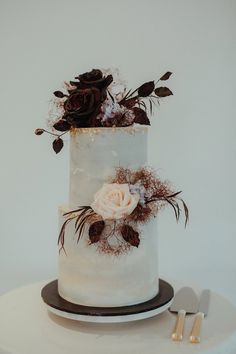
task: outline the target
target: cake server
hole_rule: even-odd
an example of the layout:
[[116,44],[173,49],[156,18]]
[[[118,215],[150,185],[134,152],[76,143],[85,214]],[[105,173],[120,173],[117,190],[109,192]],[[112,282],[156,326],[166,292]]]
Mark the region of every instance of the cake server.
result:
[[170,308],[170,312],[177,313],[177,317],[174,329],[172,335],[172,340],[177,341],[182,341],[183,337],[184,323],[186,314],[193,314],[197,313],[198,309],[198,300],[197,296],[191,287],[182,287],[176,294],[174,298],[174,300]]
[[199,343],[200,341],[200,336],[202,321],[204,318],[208,313],[210,301],[210,291],[209,289],[205,289],[204,291],[203,289],[201,296],[200,296],[198,312],[196,316],[195,317],[194,322],[190,335],[189,339],[191,343]]

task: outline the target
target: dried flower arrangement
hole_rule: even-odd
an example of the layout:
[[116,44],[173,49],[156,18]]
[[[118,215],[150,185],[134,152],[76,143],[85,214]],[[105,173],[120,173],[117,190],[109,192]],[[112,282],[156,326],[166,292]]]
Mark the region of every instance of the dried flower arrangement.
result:
[[[95,195],[94,200],[90,206],[82,206],[77,209],[64,214],[66,219],[61,228],[58,240],[58,244],[62,250],[66,253],[64,246],[65,240],[65,229],[67,224],[73,220],[75,221],[75,231],[78,243],[86,227],[88,227],[89,244],[96,244],[98,250],[107,253],[120,254],[130,249],[131,246],[138,247],[140,243],[141,226],[147,223],[151,218],[156,216],[160,209],[169,204],[173,208],[177,222],[179,220],[181,211],[183,210],[185,217],[185,227],[188,221],[189,214],[187,206],[183,200],[179,196],[181,192],[174,192],[171,188],[168,182],[160,180],[153,169],[147,167],[143,167],[137,170],[125,169],[120,167],[116,169],[115,177],[110,179],[109,183],[105,183]],[[182,205],[182,209],[179,206],[179,201]]]
[[159,103],[160,98],[172,95],[173,94],[169,88],[157,85],[160,81],[164,81],[168,80],[172,73],[168,71],[156,81],[150,81],[143,84],[134,90],[127,90],[125,86],[120,92],[113,92],[114,87],[117,83],[113,81],[113,75],[107,71],[102,71],[98,69],[94,69],[89,72],[76,76],[75,81],[65,82],[65,93],[61,91],[55,91],[54,94],[57,100],[55,104],[60,107],[60,117],[52,123],[52,132],[38,127],[35,131],[35,135],[41,135],[45,132],[56,137],[52,144],[54,151],[58,154],[64,146],[62,136],[72,129],[77,128],[102,127],[123,127],[130,126],[134,124],[150,125],[150,121],[147,114],[147,109],[152,114],[154,105]]

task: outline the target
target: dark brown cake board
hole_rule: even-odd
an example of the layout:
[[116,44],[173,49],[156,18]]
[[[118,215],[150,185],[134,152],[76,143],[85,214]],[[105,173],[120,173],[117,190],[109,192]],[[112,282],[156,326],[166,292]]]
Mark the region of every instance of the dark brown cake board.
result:
[[86,306],[72,303],[67,301],[60,296],[58,292],[58,281],[56,280],[49,283],[42,289],[41,294],[42,298],[46,305],[49,311],[59,316],[70,319],[88,322],[113,323],[133,321],[152,317],[161,313],[168,309],[173,301],[174,293],[173,287],[167,282],[159,278],[159,292],[155,297],[148,301],[130,306],[110,307],[98,307]]

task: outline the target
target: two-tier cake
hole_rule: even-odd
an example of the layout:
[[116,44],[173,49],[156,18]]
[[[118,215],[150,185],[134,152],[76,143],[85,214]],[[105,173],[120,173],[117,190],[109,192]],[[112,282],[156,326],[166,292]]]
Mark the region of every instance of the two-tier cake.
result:
[[63,147],[63,137],[68,131],[70,136],[70,188],[68,205],[59,207],[59,218],[60,230],[58,240],[59,256],[58,292],[60,297],[72,304],[97,307],[115,307],[128,306],[143,303],[157,296],[159,290],[157,228],[157,214],[164,205],[171,205],[178,221],[182,205],[187,223],[188,215],[187,206],[180,197],[180,192],[173,191],[168,182],[162,182],[155,172],[148,164],[147,148],[149,119],[148,113],[152,114],[154,104],[159,102],[160,98],[173,94],[167,87],[156,85],[160,81],[167,81],[171,75],[170,71],[163,75],[157,82],[149,81],[132,91],[125,88],[124,83],[110,73],[96,69],[76,77],[76,81],[66,82],[64,91],[55,91],[56,100],[55,104],[58,108],[59,116],[53,123],[53,128],[51,132],[44,129],[36,129],[36,134],[40,135],[45,132],[54,135],[53,148],[57,154]]

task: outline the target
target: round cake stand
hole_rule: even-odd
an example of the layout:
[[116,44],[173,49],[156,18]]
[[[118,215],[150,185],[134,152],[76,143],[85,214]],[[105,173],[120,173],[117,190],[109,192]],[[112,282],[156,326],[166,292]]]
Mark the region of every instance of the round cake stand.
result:
[[[236,354],[236,308],[224,298],[212,291],[209,312],[203,323],[201,342],[193,345],[189,341],[189,334],[193,325],[194,316],[188,315],[185,322],[184,338],[182,342],[175,342],[171,341],[171,335],[177,316],[167,311],[159,315],[144,320],[122,323],[93,323],[81,321],[75,321],[55,315],[47,311],[40,295],[41,290],[47,282],[41,282],[16,289],[0,297],[0,354],[7,354],[102,354],[106,353],[113,354],[142,354],[146,353],[151,354]],[[189,283],[200,296],[202,290]],[[185,284],[177,284],[173,281],[175,291]]]
[[155,316],[163,312],[169,308],[173,300],[174,292],[173,287],[167,282],[161,279],[159,281],[159,292],[155,297],[148,301],[130,306],[110,307],[97,307],[85,306],[71,303],[62,298],[58,293],[58,282],[55,280],[49,283],[42,289],[41,296],[49,311],[57,315],[68,319],[88,322],[105,323],[119,323],[140,320]]

